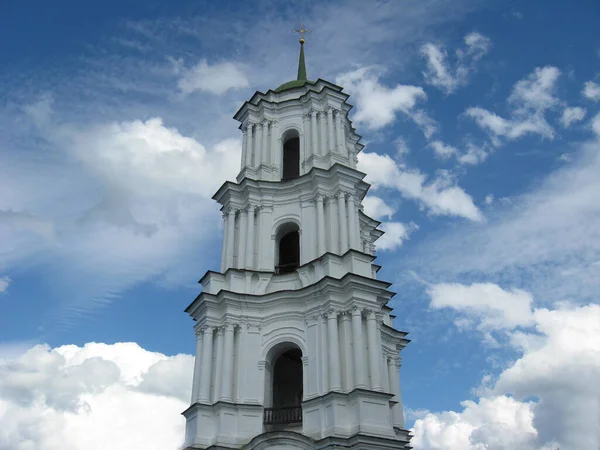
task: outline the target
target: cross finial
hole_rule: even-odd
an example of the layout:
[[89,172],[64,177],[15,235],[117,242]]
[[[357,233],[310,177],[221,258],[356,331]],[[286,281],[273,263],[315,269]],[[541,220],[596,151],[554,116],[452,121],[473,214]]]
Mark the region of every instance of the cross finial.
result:
[[300,39],[299,41],[302,45],[304,42],[304,35],[305,33],[309,33],[312,31],[308,29],[305,29],[303,24],[300,24],[299,28],[292,31],[297,32],[300,34]]

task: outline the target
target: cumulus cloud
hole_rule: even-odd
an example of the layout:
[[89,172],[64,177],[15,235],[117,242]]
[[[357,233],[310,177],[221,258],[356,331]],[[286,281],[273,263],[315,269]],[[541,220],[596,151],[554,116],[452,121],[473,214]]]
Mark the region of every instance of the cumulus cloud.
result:
[[384,202],[384,200],[377,196],[369,195],[363,199],[363,205],[365,214],[377,220],[381,220],[388,219],[378,227],[386,233],[377,240],[376,246],[377,250],[384,251],[393,251],[402,245],[405,240],[409,239],[411,233],[417,230],[418,226],[413,222],[407,223],[393,222],[392,217],[396,210]]
[[[70,450],[116,448],[176,449],[182,441],[184,433],[184,420],[180,414],[189,404],[193,358],[188,355],[167,356],[145,350],[133,343],[119,343],[111,345],[92,343],[80,347],[69,345],[52,349],[46,345],[37,345],[18,357],[0,363],[0,421],[2,428],[0,435],[0,447],[12,450],[34,448]],[[158,375],[163,383],[156,383]]]
[[600,442],[597,432],[600,421],[600,388],[595,381],[600,375],[600,305],[589,305],[576,307],[565,304],[555,309],[531,308],[531,294],[520,291],[506,291],[493,284],[475,284],[470,286],[452,285],[436,286],[432,292],[432,301],[469,314],[480,323],[502,328],[508,337],[508,345],[521,354],[494,379],[486,375],[478,392],[481,397],[476,401],[465,401],[461,412],[430,413],[416,420],[413,431],[415,437],[412,443],[416,448],[427,449],[451,448],[471,450],[520,448],[527,450],[574,448],[585,450],[596,450]]
[[556,84],[561,72],[555,67],[547,66],[541,68],[537,68],[529,75],[515,84],[508,100],[510,111],[510,118],[506,119],[481,107],[471,107],[466,110],[465,115],[474,120],[480,128],[488,133],[496,147],[501,144],[501,139],[514,140],[528,134],[537,134],[545,138],[554,139],[554,131],[545,118],[545,112],[559,104],[559,100],[555,96]]
[[395,189],[402,194],[405,198],[415,200],[432,215],[446,215],[463,217],[473,221],[479,221],[483,220],[482,214],[474,204],[471,196],[466,193],[463,189],[457,186],[451,178],[442,173],[427,183],[427,177],[417,170],[408,169],[404,166],[395,162],[387,155],[380,155],[376,153],[361,152],[358,156],[359,160],[359,169],[367,174],[366,181],[372,184],[374,189],[383,187]]
[[584,85],[584,87],[581,93],[586,98],[595,102],[600,101],[600,85],[593,81],[587,81]]
[[386,251],[391,251],[395,250],[401,246],[405,240],[409,239],[411,233],[418,230],[418,226],[413,222],[407,224],[398,222],[384,222],[379,228],[385,232],[385,234],[377,240],[376,245],[377,250]]
[[0,277],[0,293],[1,293],[5,292],[8,288],[9,284],[10,284],[11,280],[8,276],[4,276]]
[[379,197],[372,195],[367,195],[363,200],[362,205],[363,205],[365,214],[377,220],[382,220],[380,219],[386,218],[390,221],[395,211],[395,209],[388,205],[384,200]]
[[[64,120],[52,110],[51,103],[44,99],[42,104],[34,103],[27,108],[27,116],[34,124],[36,137],[49,145],[57,159],[61,157],[70,162],[63,166],[49,167],[38,161],[26,165],[15,165],[1,177],[0,185],[16,195],[2,198],[0,205],[0,224],[10,225],[0,228],[1,239],[9,244],[0,249],[0,254],[6,261],[17,262],[33,258],[48,258],[51,262],[55,287],[69,293],[57,325],[71,326],[73,315],[89,312],[109,299],[114,299],[122,290],[150,277],[172,277],[179,284],[184,277],[192,280],[192,265],[180,262],[196,258],[195,249],[211,240],[210,235],[218,232],[219,218],[211,196],[226,178],[233,179],[239,168],[240,139],[225,139],[208,148],[195,139],[164,123],[160,117],[140,120],[76,123]],[[205,229],[213,232],[198,233],[199,223]]]
[[488,53],[491,43],[490,39],[476,32],[472,32],[464,37],[465,48],[456,50],[456,62],[453,66],[448,61],[448,53],[440,46],[429,42],[421,47],[421,54],[427,61],[427,69],[423,74],[427,83],[433,85],[447,94],[455,92],[458,88],[467,84],[471,75],[475,70],[476,62]]
[[505,450],[516,448],[533,450],[532,444],[537,434],[532,422],[533,416],[532,405],[528,403],[523,403],[507,396],[492,397],[480,399],[476,402],[469,400],[460,403],[463,408],[461,412],[448,411],[440,413],[428,413],[422,418],[417,419],[412,431],[414,436],[411,442],[415,449],[426,450],[440,449],[473,450]]
[[179,71],[181,72],[178,82],[178,88],[182,94],[187,95],[196,91],[203,91],[219,95],[231,90],[245,88],[249,87],[249,81],[239,64],[227,61],[219,62],[211,65],[204,59],[191,68],[180,67]]
[[429,287],[428,291],[431,301],[431,308],[450,308],[464,312],[469,316],[474,316],[478,322],[477,327],[486,331],[504,329],[512,329],[518,326],[527,326],[532,324],[532,305],[533,299],[530,293],[518,289],[506,290],[492,283],[477,283],[467,286],[456,283],[439,283]]
[[566,128],[570,127],[572,124],[583,120],[586,114],[586,109],[579,107],[566,107],[563,111],[560,121],[563,127]]
[[378,81],[382,73],[376,66],[361,67],[361,68],[342,74],[336,79],[336,83],[344,87],[353,97],[357,104],[357,111],[353,118],[358,124],[363,123],[372,130],[378,130],[394,122],[398,111],[412,120],[422,129],[424,134],[428,137],[434,134],[437,127],[434,121],[429,117],[425,111],[416,108],[417,103],[426,100],[427,96],[421,87],[399,84],[392,88],[385,86]]

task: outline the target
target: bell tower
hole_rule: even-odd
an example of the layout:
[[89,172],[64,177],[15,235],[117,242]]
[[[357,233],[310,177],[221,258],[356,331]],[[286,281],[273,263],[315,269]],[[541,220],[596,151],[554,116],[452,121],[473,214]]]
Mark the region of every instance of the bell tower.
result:
[[380,267],[374,263],[374,242],[383,234],[377,221],[363,213],[361,203],[369,187],[356,167],[358,153],[364,148],[347,115],[351,108],[341,87],[324,80],[308,81],[306,74],[303,34],[308,31],[301,27],[298,78],[265,93],[257,92],[234,114],[243,134],[242,162],[236,183],[226,182],[213,197],[222,207],[224,231],[220,272],[209,271],[201,278],[202,292],[186,309],[194,320],[197,342],[191,405],[183,414],[187,421],[184,449],[409,449],[410,434],[405,430],[399,378],[400,352],[407,344],[406,333],[393,329],[388,302],[394,294],[387,290],[390,284],[376,278]]

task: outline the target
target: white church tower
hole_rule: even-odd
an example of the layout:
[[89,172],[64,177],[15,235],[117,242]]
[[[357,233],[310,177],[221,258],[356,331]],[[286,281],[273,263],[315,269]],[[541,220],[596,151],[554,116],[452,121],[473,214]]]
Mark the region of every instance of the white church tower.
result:
[[324,80],[307,81],[304,57],[304,41],[301,37],[298,78],[266,93],[258,92],[234,114],[243,133],[242,161],[237,183],[226,182],[213,197],[223,208],[224,234],[220,272],[209,271],[201,278],[202,292],[186,310],[194,319],[197,342],[191,406],[183,413],[187,421],[184,449],[409,449],[409,431],[405,431],[399,378],[400,352],[407,344],[406,333],[393,329],[388,302],[394,294],[386,289],[391,285],[375,277],[380,267],[374,263],[374,243],[382,234],[378,222],[363,213],[361,203],[369,187],[356,167],[358,153],[363,147],[347,115],[351,107],[342,88]]

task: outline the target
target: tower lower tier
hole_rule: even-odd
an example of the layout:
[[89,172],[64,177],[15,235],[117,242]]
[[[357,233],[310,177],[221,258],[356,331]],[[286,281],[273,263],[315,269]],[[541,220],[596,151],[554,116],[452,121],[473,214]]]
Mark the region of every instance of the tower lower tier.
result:
[[[382,309],[393,294],[387,291],[388,283],[351,273],[339,278],[325,277],[300,289],[283,290],[261,295],[244,294],[225,290],[201,294],[187,310],[200,323],[196,326],[197,346],[191,407],[183,413],[187,420],[185,448],[229,448],[259,449],[274,448],[328,448],[343,440],[345,448],[408,448],[408,434],[404,429],[399,373],[401,349],[408,343],[403,333],[385,324]],[[307,446],[269,446],[258,438],[286,432],[287,439],[305,439]]]

